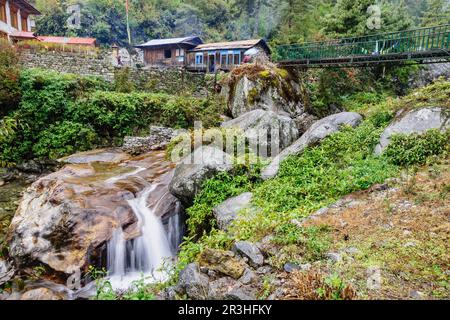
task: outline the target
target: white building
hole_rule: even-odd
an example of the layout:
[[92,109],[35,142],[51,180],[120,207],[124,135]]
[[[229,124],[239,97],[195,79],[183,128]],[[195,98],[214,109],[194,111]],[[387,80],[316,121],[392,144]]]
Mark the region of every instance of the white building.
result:
[[25,39],[34,39],[33,33],[34,24],[33,15],[40,15],[40,12],[28,2],[24,0],[0,0],[0,38],[18,39],[16,40]]

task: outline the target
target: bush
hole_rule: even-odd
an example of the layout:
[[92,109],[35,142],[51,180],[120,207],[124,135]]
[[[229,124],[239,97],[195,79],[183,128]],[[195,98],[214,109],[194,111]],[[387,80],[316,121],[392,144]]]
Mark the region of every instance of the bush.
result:
[[430,156],[439,155],[446,153],[448,154],[450,150],[450,130],[446,130],[445,133],[435,129],[432,129],[423,134],[414,134],[410,135],[398,134],[391,137],[391,142],[383,154],[389,159],[389,161],[397,165],[406,166],[418,164],[425,164],[427,160]]
[[19,59],[18,54],[14,48],[7,42],[0,41],[0,116],[4,116],[10,111],[14,109],[18,106],[20,99],[19,71],[18,63]]
[[49,128],[41,132],[38,137],[37,141],[32,150],[35,155],[42,158],[56,159],[63,156],[74,153],[76,151],[86,151],[95,148],[98,141],[98,137],[95,131],[82,124],[68,121],[64,121],[61,123],[56,123],[49,126]]
[[[0,144],[0,160],[14,162],[37,157],[59,157],[74,152],[97,146],[108,146],[120,144],[124,136],[146,132],[151,124],[155,124],[179,128],[187,128],[193,126],[195,120],[203,121],[203,126],[213,126],[219,123],[221,106],[220,102],[213,99],[199,99],[190,97],[138,92],[122,93],[111,91],[111,85],[101,78],[76,76],[71,74],[60,74],[56,72],[37,69],[30,69],[22,71],[20,80],[22,100],[18,109],[9,114],[24,128],[16,131],[13,138]],[[73,138],[69,137],[69,133],[74,133]]]

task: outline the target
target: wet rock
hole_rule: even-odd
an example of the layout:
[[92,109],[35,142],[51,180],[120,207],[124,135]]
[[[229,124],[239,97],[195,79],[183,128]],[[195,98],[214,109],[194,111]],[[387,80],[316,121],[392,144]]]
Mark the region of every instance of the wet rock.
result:
[[208,298],[209,285],[209,281],[208,277],[200,272],[199,267],[197,263],[192,263],[188,265],[180,273],[178,285],[182,288],[189,298],[197,300],[203,300]]
[[26,292],[22,295],[20,300],[63,300],[63,297],[62,297],[51,290],[47,288],[36,288],[38,289],[33,289]]
[[443,108],[435,107],[430,107],[417,110],[413,110],[402,114],[387,127],[381,135],[379,144],[375,148],[375,154],[380,155],[390,143],[391,136],[395,134],[407,134],[422,133],[431,129],[444,129],[450,127],[450,122]]
[[[150,155],[129,162],[119,163],[69,164],[60,170],[40,179],[29,187],[25,192],[8,231],[9,254],[18,268],[42,264],[48,266],[49,272],[55,272],[65,278],[63,274],[70,275],[77,269],[85,271],[87,267],[100,261],[108,242],[116,229],[122,228],[126,239],[133,239],[141,234],[137,223],[138,219],[127,201],[132,199],[152,181],[158,178],[155,195],[168,193],[168,184],[171,178],[171,164],[165,160],[164,152],[155,152]],[[148,204],[150,208],[155,208],[157,215],[164,217],[168,214],[165,210],[173,211],[172,206],[167,203],[158,206],[153,198],[149,197]],[[131,173],[136,171],[136,167],[150,168],[135,176]]]
[[249,260],[250,265],[256,268],[260,266],[264,263],[264,258],[257,246],[247,241],[238,241],[234,243],[233,247],[233,251],[244,256],[248,258]]
[[207,248],[201,254],[199,260],[199,264],[206,267],[211,270],[216,271],[229,276],[235,279],[239,279],[243,274],[245,270],[245,264],[239,260],[235,258],[235,254],[233,252]]
[[219,172],[224,172],[232,170],[233,166],[233,162],[231,156],[216,148],[209,146],[203,146],[198,148],[191,154],[182,160],[177,166],[173,177],[169,187],[171,193],[179,199],[186,205],[189,206],[192,202],[196,194],[200,193],[203,182],[212,177]]
[[228,199],[213,209],[213,213],[217,221],[219,228],[223,230],[227,230],[228,226],[236,219],[238,213],[242,210],[251,208],[251,201],[253,194],[249,192],[248,193],[244,193],[238,196]]
[[31,160],[23,162],[16,166],[17,169],[23,172],[30,173],[37,173],[39,174],[43,172],[43,167],[41,164],[34,160]]
[[295,142],[289,147],[284,150],[277,156],[271,162],[263,171],[261,175],[263,179],[267,179],[275,177],[278,173],[280,163],[289,156],[302,153],[307,147],[314,145],[318,143],[328,136],[340,130],[342,125],[347,125],[355,127],[362,121],[361,115],[351,112],[343,112],[341,113],[335,114],[322,119],[316,122]]
[[[260,156],[269,156],[270,149],[274,144],[282,150],[292,144],[300,136],[295,122],[287,115],[265,110],[257,109],[243,114],[237,118],[223,123],[221,126],[227,128],[237,128],[243,131],[245,135],[250,142],[250,146],[258,147]],[[258,150],[254,150],[255,154],[258,154]],[[262,150],[266,151],[266,153],[260,151]]]
[[57,160],[60,162],[67,164],[87,164],[95,162],[110,163],[118,163],[130,159],[130,156],[119,149],[99,149],[95,150],[77,153]]

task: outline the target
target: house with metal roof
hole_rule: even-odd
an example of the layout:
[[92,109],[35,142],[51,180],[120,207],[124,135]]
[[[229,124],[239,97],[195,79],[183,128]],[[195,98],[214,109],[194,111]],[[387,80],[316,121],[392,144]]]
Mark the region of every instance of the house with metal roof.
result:
[[34,37],[32,30],[34,25],[33,15],[40,15],[39,11],[27,1],[23,0],[0,0],[0,38],[15,40],[14,39],[20,40],[33,39]]
[[192,49],[203,43],[202,39],[196,36],[192,36],[188,37],[163,39],[155,39],[139,45],[134,46],[144,51],[144,61],[146,65],[156,65],[179,66],[184,66],[186,62],[186,54],[187,50]]
[[208,72],[215,72],[219,70],[228,71],[241,64],[250,61],[254,57],[263,57],[267,59],[270,55],[270,49],[267,44],[263,39],[252,39],[248,40],[201,44],[192,49],[188,50],[186,61],[186,68],[191,71]]

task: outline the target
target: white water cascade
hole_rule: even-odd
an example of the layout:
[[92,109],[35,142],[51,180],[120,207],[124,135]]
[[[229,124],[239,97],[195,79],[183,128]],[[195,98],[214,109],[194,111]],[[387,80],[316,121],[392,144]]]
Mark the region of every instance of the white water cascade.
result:
[[173,213],[169,218],[166,231],[161,218],[154,213],[161,212],[160,207],[164,207],[166,204],[168,193],[161,195],[149,206],[149,199],[154,195],[151,193],[157,194],[156,189],[159,184],[152,184],[144,189],[136,198],[128,201],[129,204],[138,220],[138,227],[141,232],[141,236],[127,241],[121,228],[115,230],[112,237],[107,246],[107,261],[108,279],[115,290],[120,289],[125,290],[131,287],[134,281],[144,279],[146,283],[166,280],[167,277],[166,268],[170,266],[180,240],[180,231],[179,222],[180,206],[176,205]]

